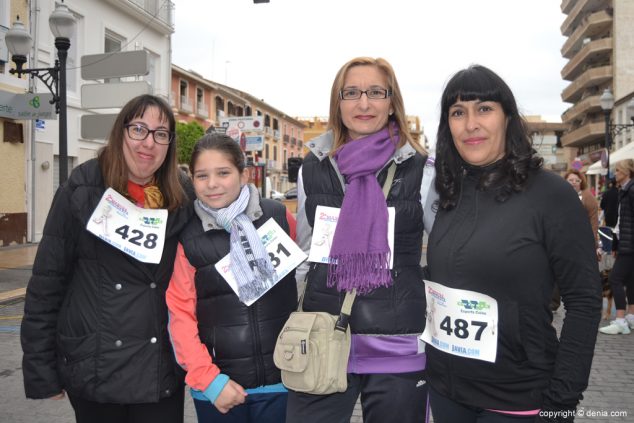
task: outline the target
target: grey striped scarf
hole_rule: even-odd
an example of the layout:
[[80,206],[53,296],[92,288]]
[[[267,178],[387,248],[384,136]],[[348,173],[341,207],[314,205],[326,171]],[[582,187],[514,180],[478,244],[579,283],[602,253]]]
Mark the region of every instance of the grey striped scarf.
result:
[[245,213],[250,197],[249,185],[243,185],[238,198],[226,208],[218,209],[212,209],[197,199],[199,207],[213,217],[219,225],[223,227],[230,235],[230,254],[231,270],[238,284],[238,296],[241,302],[250,301],[258,297],[271,286],[276,277],[276,273],[254,225]]

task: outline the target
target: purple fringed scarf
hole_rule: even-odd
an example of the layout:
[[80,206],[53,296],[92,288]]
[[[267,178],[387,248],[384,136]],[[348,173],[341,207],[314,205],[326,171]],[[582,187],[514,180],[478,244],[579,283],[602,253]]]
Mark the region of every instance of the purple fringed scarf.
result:
[[367,293],[380,286],[389,286],[392,281],[389,266],[391,254],[388,243],[388,215],[386,201],[375,175],[393,155],[399,139],[396,127],[392,129],[394,135],[391,140],[387,127],[382,130],[369,136],[346,143],[334,156],[340,171],[345,177],[347,187],[340,212],[329,257],[328,287],[336,286],[339,291],[349,291],[356,287],[358,294]]

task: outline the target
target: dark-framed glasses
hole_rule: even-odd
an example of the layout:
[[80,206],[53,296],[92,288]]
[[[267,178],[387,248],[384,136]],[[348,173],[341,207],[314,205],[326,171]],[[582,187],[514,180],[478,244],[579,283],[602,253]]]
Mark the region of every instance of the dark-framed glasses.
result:
[[170,144],[174,137],[174,133],[164,129],[156,129],[152,130],[140,124],[129,124],[125,126],[128,135],[131,139],[139,141],[143,141],[151,134],[153,135],[153,139],[155,143],[159,144],[164,145]]
[[340,99],[345,100],[359,100],[364,92],[368,99],[385,99],[392,95],[392,91],[387,89],[379,88],[373,88],[366,90],[361,90],[357,88],[348,88],[342,89],[339,93]]

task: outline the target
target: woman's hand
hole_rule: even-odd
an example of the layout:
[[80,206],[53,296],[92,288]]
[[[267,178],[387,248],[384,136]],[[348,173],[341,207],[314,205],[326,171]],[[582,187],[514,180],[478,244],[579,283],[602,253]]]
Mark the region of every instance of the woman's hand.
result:
[[243,387],[232,380],[229,380],[220,393],[217,398],[214,404],[218,411],[225,414],[232,408],[237,405],[244,403],[247,395]]
[[50,400],[61,400],[65,398],[65,391],[62,391],[62,392],[58,394],[48,398]]

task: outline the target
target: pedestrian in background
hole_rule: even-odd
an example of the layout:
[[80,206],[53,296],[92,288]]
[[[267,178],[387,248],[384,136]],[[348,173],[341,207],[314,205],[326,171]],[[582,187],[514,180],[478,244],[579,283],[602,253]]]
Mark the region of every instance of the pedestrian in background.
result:
[[599,329],[602,334],[629,334],[634,327],[634,178],[634,160],[626,159],[616,163],[615,170],[615,178],[620,187],[619,196],[619,206],[618,225],[616,233],[616,258],[609,277],[611,288],[616,310],[616,319],[606,326]]
[[585,175],[575,169],[569,169],[563,178],[573,187],[584,207],[587,213],[596,242],[598,243],[598,228],[599,224],[598,213],[599,205],[596,199],[588,189],[588,187]]
[[[304,160],[298,180],[298,205],[297,228],[298,243],[307,254],[310,250],[318,205],[341,208],[329,255],[332,264],[310,263],[303,302],[303,311],[324,311],[338,316],[346,291],[357,290],[350,317],[352,340],[348,366],[347,391],[328,395],[313,395],[289,391],[287,421],[295,423],[348,422],[360,394],[364,422],[381,423],[397,420],[402,423],[424,422],[426,418],[427,388],[425,378],[425,357],[419,337],[424,328],[425,294],[420,265],[423,229],[429,230],[433,221],[432,206],[421,198],[421,186],[431,181],[423,180],[425,153],[410,135],[402,97],[394,71],[386,59],[359,57],[349,61],[338,71],[332,86],[330,101],[329,132],[305,144],[311,150]],[[388,207],[395,207],[394,252],[388,246]],[[394,178],[386,200],[381,188],[392,164],[395,168]],[[303,283],[305,274],[298,271],[298,281]],[[394,258],[393,268],[389,269],[390,253]]]
[[619,191],[616,185],[616,181],[614,179],[610,179],[608,183],[606,191],[602,195],[600,203],[600,207],[603,212],[604,221],[605,225],[613,229],[615,228],[617,224],[619,203]]
[[[167,310],[165,294],[172,272],[179,232],[192,214],[185,191],[186,179],[177,167],[174,116],[169,105],[159,97],[144,95],[130,100],[117,116],[107,143],[97,157],[80,165],[57,191],[48,215],[27,288],[21,334],[24,382],[27,397],[35,399],[62,399],[67,392],[78,423],[130,422],[174,423],[183,421],[184,396],[183,375],[175,361],[167,330]],[[130,227],[113,227],[114,214],[128,215],[134,205],[147,209],[166,209],[167,220],[157,219],[155,232],[142,237],[144,229],[135,222],[129,222]],[[126,244],[137,238],[141,250],[151,254],[158,244],[159,237],[165,242],[159,264],[142,262],[116,248],[112,244]],[[104,210],[96,219],[104,230],[100,237],[86,228],[96,209]],[[105,191],[109,188],[124,196],[127,203],[115,200]]]
[[[169,329],[178,362],[187,371],[186,382],[191,388],[199,422],[283,423],[286,415],[287,391],[281,383],[280,372],[274,365],[272,356],[277,337],[290,314],[297,306],[297,290],[293,270],[248,307],[242,292],[269,283],[275,276],[275,270],[256,230],[272,217],[288,234],[287,209],[278,201],[260,198],[257,188],[248,182],[245,158],[238,143],[226,135],[213,133],[203,137],[195,144],[190,163],[193,183],[197,198],[194,203],[195,214],[181,234],[174,271],[167,294],[170,318]],[[214,265],[228,254],[231,258],[231,268],[240,289],[238,296]]]
[[[459,340],[467,346],[464,350],[449,351],[433,344],[427,347],[427,372],[433,416],[436,423],[570,421],[588,381],[596,337],[592,333],[598,326],[601,308],[599,277],[590,222],[575,193],[561,177],[542,169],[542,159],[536,156],[510,87],[496,74],[481,65],[474,65],[455,74],[446,85],[441,98],[441,113],[437,136],[436,187],[440,197],[439,208],[428,244],[428,263],[431,281],[437,284],[435,295],[441,306],[429,307],[426,331],[444,332],[451,343]],[[559,341],[551,322],[550,301],[554,285],[559,285],[566,309],[566,317]],[[478,315],[464,315],[461,301],[442,303],[443,298],[454,293],[461,299],[487,298],[479,302]],[[472,355],[493,347],[492,357],[486,361]],[[479,342],[486,335],[487,346]]]
[[[564,179],[573,187],[586,211],[591,225],[592,231],[594,235],[597,261],[601,261],[601,251],[599,247],[599,236],[598,229],[599,225],[598,212],[598,202],[588,189],[586,178],[582,173],[575,169],[570,169],[564,174]],[[553,298],[551,304],[551,308],[553,312],[559,308],[561,300],[558,286],[555,286],[553,293]]]

